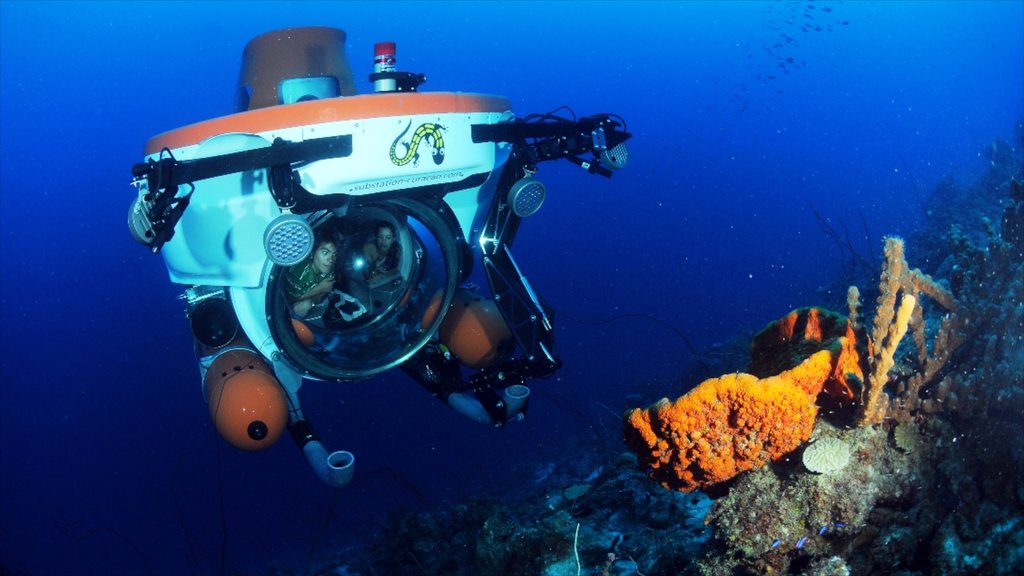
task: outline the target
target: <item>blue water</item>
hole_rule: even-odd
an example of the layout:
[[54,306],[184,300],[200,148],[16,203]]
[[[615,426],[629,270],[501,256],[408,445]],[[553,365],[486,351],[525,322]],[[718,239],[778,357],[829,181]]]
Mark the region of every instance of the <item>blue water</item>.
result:
[[[0,393],[0,574],[265,574],[271,565],[301,572],[313,541],[319,555],[375,531],[388,511],[401,504],[430,509],[483,493],[500,495],[532,482],[537,469],[574,469],[590,450],[620,444],[618,413],[634,404],[677,395],[696,382],[677,381],[691,357],[685,342],[662,324],[634,317],[594,326],[569,320],[605,321],[623,314],[649,314],[676,328],[700,350],[722,345],[799,306],[835,302],[827,291],[840,273],[841,252],[820,227],[813,210],[850,232],[852,245],[864,255],[878,251],[883,233],[909,235],[923,222],[922,201],[945,174],[967,183],[985,166],[980,150],[998,137],[1009,141],[1024,112],[1024,6],[1023,2],[815,2],[378,3],[0,2],[0,239],[3,331]],[[241,49],[251,37],[275,28],[303,25],[331,25],[348,31],[348,54],[362,93],[369,92],[373,42],[396,40],[400,69],[427,73],[425,89],[505,94],[520,115],[570,106],[578,113],[616,112],[629,122],[631,165],[607,181],[565,163],[541,167],[550,195],[542,211],[525,222],[515,245],[516,257],[537,291],[555,310],[563,369],[552,379],[534,383],[529,417],[501,431],[482,427],[447,409],[398,372],[353,384],[307,383],[303,403],[330,449],[349,449],[358,457],[355,481],[337,493],[319,483],[288,439],[261,454],[240,453],[218,440],[206,413],[179,287],[169,283],[161,260],[133,242],[127,230],[130,166],[141,158],[143,141],[156,133],[231,112]]]

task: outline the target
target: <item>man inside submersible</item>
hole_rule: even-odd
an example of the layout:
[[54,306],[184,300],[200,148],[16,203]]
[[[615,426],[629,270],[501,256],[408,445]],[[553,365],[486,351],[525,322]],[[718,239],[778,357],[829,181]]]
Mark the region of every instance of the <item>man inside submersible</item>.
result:
[[[352,477],[355,456],[346,451],[327,452],[302,411],[298,393],[304,380],[358,381],[397,366],[436,397],[474,421],[499,426],[525,416],[530,379],[549,376],[560,367],[550,317],[512,256],[511,247],[523,219],[538,211],[547,192],[535,175],[541,162],[562,159],[607,178],[628,162],[625,142],[630,136],[621,117],[605,114],[576,118],[541,113],[517,118],[504,97],[458,92],[420,92],[425,75],[396,71],[394,43],[375,45],[372,94],[357,95],[344,50],[345,32],[334,28],[312,27],[272,31],[249,41],[243,53],[235,113],[162,133],[147,141],[145,161],[132,167],[137,194],[128,218],[135,239],[163,257],[172,282],[187,286],[184,295],[209,411],[221,436],[238,448],[257,451],[272,444],[287,427],[319,477],[332,486],[344,486]],[[478,277],[486,278],[489,294],[473,287]]]

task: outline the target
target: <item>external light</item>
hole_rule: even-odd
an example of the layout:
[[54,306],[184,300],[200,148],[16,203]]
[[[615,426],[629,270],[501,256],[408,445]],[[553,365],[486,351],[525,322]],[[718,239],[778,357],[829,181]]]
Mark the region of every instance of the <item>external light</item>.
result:
[[513,213],[522,218],[530,216],[537,212],[544,202],[546,195],[546,188],[543,183],[530,176],[525,176],[512,185],[508,193],[508,202],[512,209]]
[[154,236],[153,228],[146,214],[148,207],[141,196],[132,203],[129,213],[128,222],[130,231],[134,239],[141,244],[148,246],[152,243]]
[[600,154],[600,161],[602,165],[611,170],[617,170],[623,168],[628,164],[629,156],[628,149],[625,143],[621,143],[608,150],[603,150]]
[[281,266],[292,266],[302,261],[312,252],[314,234],[312,228],[306,220],[300,216],[293,214],[284,214],[274,219],[267,227],[264,233],[264,246],[269,259],[274,263]]

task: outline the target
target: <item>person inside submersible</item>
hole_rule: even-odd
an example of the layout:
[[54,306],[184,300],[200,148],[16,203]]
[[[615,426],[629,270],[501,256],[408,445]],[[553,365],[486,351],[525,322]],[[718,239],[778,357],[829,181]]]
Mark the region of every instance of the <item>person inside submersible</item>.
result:
[[315,307],[327,302],[327,296],[334,289],[335,277],[334,267],[337,259],[338,249],[333,239],[321,232],[316,235],[313,250],[306,260],[291,267],[285,277],[285,290],[294,316],[299,319],[306,318]]
[[363,246],[362,250],[366,264],[364,275],[368,283],[377,284],[390,278],[396,273],[399,260],[400,245],[395,242],[396,236],[394,226],[386,222],[382,222],[377,227],[374,239]]

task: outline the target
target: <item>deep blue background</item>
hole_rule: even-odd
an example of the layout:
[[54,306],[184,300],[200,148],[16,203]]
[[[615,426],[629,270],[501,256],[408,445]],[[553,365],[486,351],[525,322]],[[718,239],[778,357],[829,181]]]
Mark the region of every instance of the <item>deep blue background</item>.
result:
[[480,493],[500,495],[532,482],[534,470],[549,464],[576,476],[601,463],[597,447],[619,446],[619,412],[633,404],[677,395],[696,382],[676,382],[689,356],[682,341],[666,326],[634,317],[597,326],[557,319],[564,368],[554,379],[535,383],[529,419],[502,431],[480,427],[453,413],[398,374],[349,385],[310,383],[303,388],[304,405],[331,449],[351,449],[358,459],[355,481],[337,494],[320,484],[287,439],[262,454],[239,453],[216,440],[202,397],[178,285],[169,284],[162,261],[131,241],[126,225],[131,164],[140,159],[144,140],[156,133],[230,112],[241,49],[254,35],[286,26],[325,25],[347,29],[349,57],[363,93],[368,91],[374,41],[397,40],[400,69],[428,73],[426,89],[506,94],[520,115],[570,105],[579,113],[613,112],[625,117],[633,134],[630,167],[608,181],[567,165],[545,164],[540,174],[551,192],[543,210],[524,224],[514,252],[543,299],[567,316],[595,322],[634,312],[653,315],[681,331],[701,349],[749,332],[798,306],[825,303],[842,255],[820,229],[812,207],[837,226],[848,225],[858,251],[878,251],[881,234],[908,234],[923,221],[922,200],[944,174],[967,183],[985,166],[980,150],[998,136],[1009,140],[1024,111],[1024,5],[1020,2],[814,2],[787,3],[540,3],[256,3],[0,2],[0,249],[2,253],[2,381],[0,385],[0,561],[8,574],[220,574],[222,545],[219,487],[224,489],[227,570],[258,574],[271,564],[300,569],[333,503],[320,553],[328,543],[354,543],[396,505],[441,506]]

